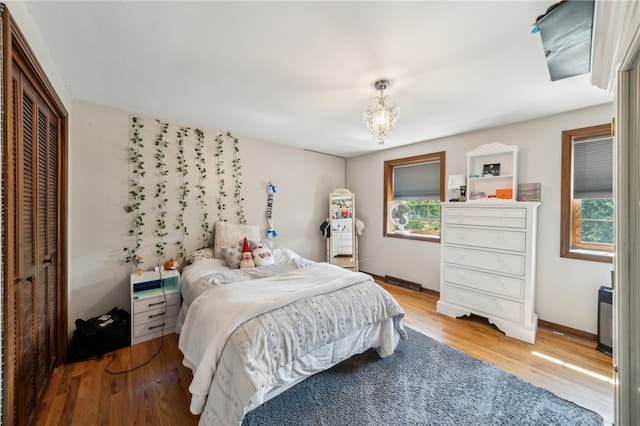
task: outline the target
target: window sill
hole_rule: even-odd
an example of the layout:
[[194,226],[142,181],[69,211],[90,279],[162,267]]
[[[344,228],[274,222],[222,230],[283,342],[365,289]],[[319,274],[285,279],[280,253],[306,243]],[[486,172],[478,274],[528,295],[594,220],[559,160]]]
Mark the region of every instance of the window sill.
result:
[[590,250],[578,249],[573,249],[565,253],[561,253],[561,257],[568,258],[583,260],[593,261],[605,263],[613,263],[614,253]]
[[418,234],[412,233],[406,234],[402,234],[390,232],[385,233],[385,237],[416,240],[440,243],[440,235],[426,234]]

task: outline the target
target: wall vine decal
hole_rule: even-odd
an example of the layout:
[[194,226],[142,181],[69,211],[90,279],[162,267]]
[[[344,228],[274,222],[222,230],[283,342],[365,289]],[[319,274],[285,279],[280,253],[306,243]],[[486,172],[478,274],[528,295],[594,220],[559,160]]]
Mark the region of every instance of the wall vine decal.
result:
[[158,238],[155,247],[156,255],[162,258],[165,256],[166,241],[164,239],[167,235],[166,214],[167,216],[167,204],[168,200],[166,195],[167,185],[167,179],[168,171],[165,159],[166,155],[165,151],[168,147],[168,142],[165,137],[168,131],[168,123],[164,123],[159,120],[155,120],[160,124],[159,134],[157,135],[154,143],[156,147],[154,158],[156,162],[155,164],[158,174],[158,181],[156,185],[155,197],[157,201],[158,212],[156,220],[156,227],[153,234]]
[[140,123],[140,118],[136,116],[131,116],[131,132],[129,154],[130,171],[129,188],[129,204],[126,208],[126,212],[133,213],[133,217],[129,231],[129,235],[134,237],[134,242],[133,248],[125,249],[127,253],[125,260],[126,263],[132,263],[137,267],[142,260],[142,256],[137,255],[142,243],[145,212],[141,209],[142,203],[145,199],[145,188],[142,184],[141,181],[145,174],[144,162],[142,152],[141,152],[144,147],[142,138],[140,133],[144,125]]
[[224,202],[224,198],[226,197],[226,193],[224,189],[224,183],[225,185],[224,176],[225,171],[224,168],[224,162],[222,158],[223,150],[223,139],[221,133],[215,138],[216,146],[215,154],[216,160],[216,174],[218,178],[218,197],[216,197],[218,221],[227,221],[224,217],[224,210],[226,209],[226,205]]
[[202,247],[207,247],[209,244],[209,228],[207,207],[206,198],[206,189],[205,185],[206,173],[204,153],[204,132],[200,129],[196,128],[194,131],[197,137],[197,141],[195,146],[196,160],[196,166],[199,172],[198,183],[196,186],[198,193],[196,197],[200,206],[201,211]]
[[178,247],[178,258],[181,258],[185,256],[186,252],[184,245],[185,238],[188,234],[188,229],[184,220],[184,214],[188,204],[188,194],[190,193],[189,184],[186,178],[188,174],[188,168],[184,148],[184,140],[188,135],[190,128],[186,127],[182,127],[176,132],[177,140],[177,145],[178,149],[177,154],[177,167],[176,169],[180,177],[180,184],[178,190],[178,199],[179,211],[177,217],[177,223],[175,229],[180,232],[179,239],[176,243]]
[[[124,209],[133,216],[128,233],[134,239],[130,247],[125,248],[125,261],[136,266],[143,261],[140,251],[152,248],[143,243],[146,214],[154,214],[155,226],[149,231],[153,236],[155,247],[155,255],[161,259],[170,255],[180,260],[186,256],[188,249],[185,245],[190,245],[189,229],[194,227],[196,221],[200,222],[201,234],[195,243],[205,248],[210,245],[210,213],[208,209],[207,191],[212,189],[213,182],[207,182],[207,159],[211,161],[205,133],[202,129],[176,125],[175,132],[171,123],[151,118],[157,122],[150,130],[144,129],[146,119],[132,114],[130,118],[129,165],[129,203]],[[230,186],[233,186],[233,201],[237,223],[246,224],[242,193],[243,188],[240,143],[230,132],[220,132],[215,138],[213,147],[217,180],[216,196],[217,220],[226,222],[225,212],[231,192]],[[146,192],[144,185],[152,185],[150,178],[154,181],[154,203],[149,205],[145,202]],[[154,160],[154,177],[145,178],[145,159],[149,161],[152,155]],[[143,138],[154,138],[154,147],[144,147]],[[176,253],[169,253],[168,245],[171,240]],[[199,212],[191,212],[187,209],[192,203]],[[191,167],[198,177],[189,177]],[[225,158],[225,144],[230,144]],[[225,168],[227,159],[231,162],[230,167]],[[170,214],[175,215],[175,219],[167,219]],[[192,142],[194,151],[190,150]],[[169,187],[177,189],[169,191]]]
[[246,224],[246,220],[242,203],[244,199],[241,195],[242,183],[241,178],[242,174],[241,170],[242,168],[239,155],[239,139],[234,137],[228,132],[225,134],[233,140],[234,152],[234,157],[232,161],[232,165],[233,171],[232,175],[235,181],[234,194],[234,200],[237,209],[236,214],[238,219],[238,223],[242,224]]

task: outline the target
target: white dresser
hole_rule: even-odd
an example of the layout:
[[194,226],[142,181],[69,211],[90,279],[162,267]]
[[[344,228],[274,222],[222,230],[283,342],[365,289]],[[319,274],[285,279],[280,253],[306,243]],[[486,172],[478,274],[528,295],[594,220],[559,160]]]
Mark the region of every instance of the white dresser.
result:
[[534,344],[537,328],[537,315],[535,311],[536,229],[538,202],[519,202],[507,200],[451,202],[441,204],[441,244],[440,299],[437,303],[437,311],[452,317],[474,314],[485,317],[507,335]]
[[130,279],[131,289],[131,345],[135,344],[174,332],[180,304],[179,279],[179,272],[174,270],[168,271],[164,269],[161,273],[156,271],[148,271],[141,274],[132,274]]

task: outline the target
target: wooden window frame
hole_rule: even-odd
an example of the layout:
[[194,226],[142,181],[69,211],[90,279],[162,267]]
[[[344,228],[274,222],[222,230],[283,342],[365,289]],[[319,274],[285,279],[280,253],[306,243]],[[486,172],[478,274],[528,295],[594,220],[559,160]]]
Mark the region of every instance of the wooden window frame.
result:
[[412,165],[436,161],[440,161],[440,180],[439,184],[440,190],[440,202],[444,201],[445,189],[445,178],[446,174],[445,167],[446,154],[444,150],[439,152],[431,153],[384,161],[383,218],[383,236],[387,237],[418,240],[423,241],[440,242],[440,232],[414,232],[407,234],[396,234],[389,231],[388,208],[393,201],[393,173],[394,167]]
[[573,167],[573,145],[576,140],[612,135],[611,123],[563,131],[562,138],[561,181],[561,219],[560,242],[560,257],[609,263],[613,262],[612,254],[603,254],[603,252],[613,252],[613,247],[606,245],[576,243],[580,238],[580,224],[581,218],[580,201],[572,199]]

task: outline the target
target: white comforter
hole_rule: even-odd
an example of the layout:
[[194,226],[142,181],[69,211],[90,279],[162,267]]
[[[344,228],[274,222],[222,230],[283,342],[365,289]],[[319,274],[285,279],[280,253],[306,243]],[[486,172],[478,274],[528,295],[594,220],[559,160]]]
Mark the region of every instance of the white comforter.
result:
[[[192,394],[191,411],[197,415],[207,408],[201,417],[201,424],[239,424],[245,413],[270,397],[271,388],[283,385],[287,377],[301,378],[327,368],[355,353],[366,350],[371,341],[381,348],[379,352],[383,357],[392,353],[398,340],[404,333],[400,321],[404,313],[395,300],[366,274],[351,272],[326,263],[318,263],[271,277],[262,278],[215,286],[192,301],[180,334],[179,346],[184,355],[184,364],[193,370],[193,380],[189,388]],[[338,354],[308,357],[309,354],[317,354],[336,341],[345,342],[354,339],[352,346]],[[229,353],[226,362],[222,357],[225,351]]]

